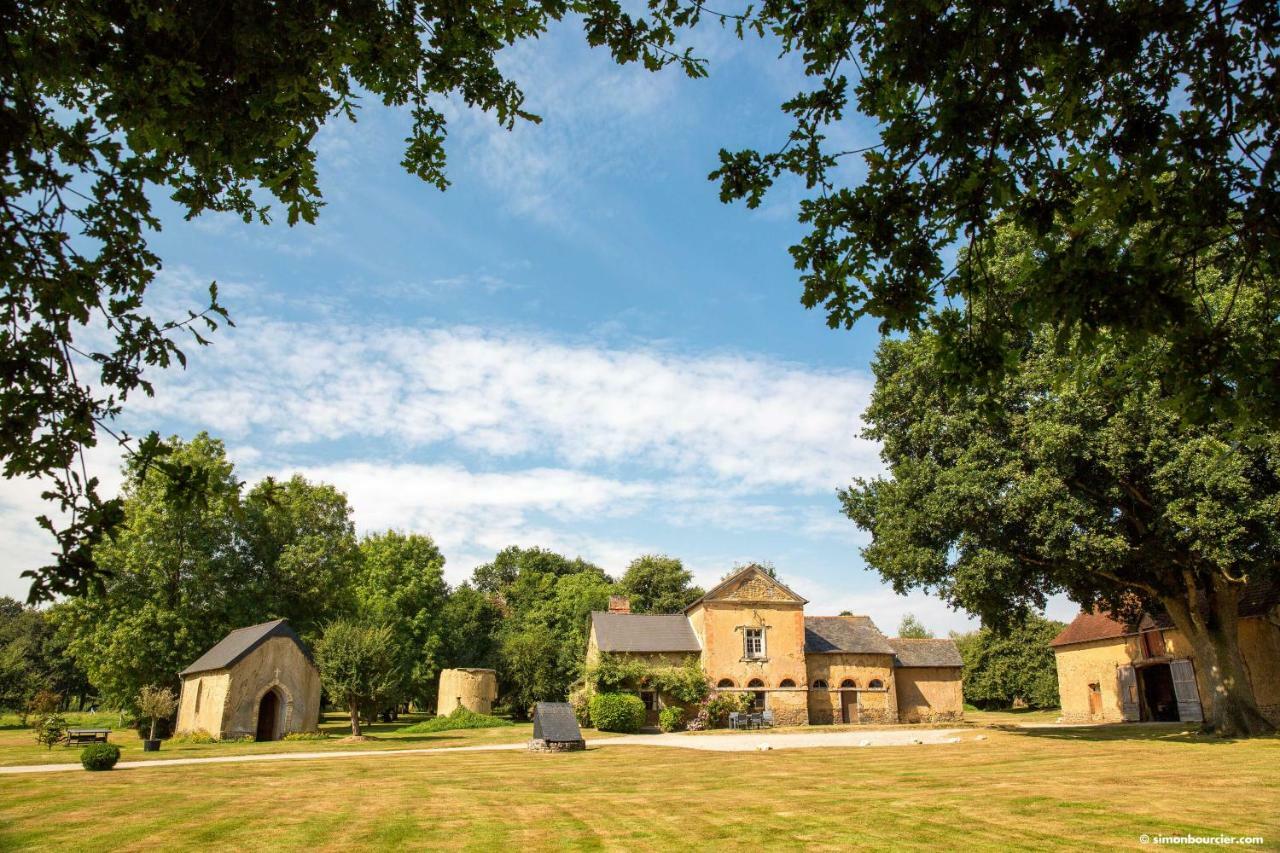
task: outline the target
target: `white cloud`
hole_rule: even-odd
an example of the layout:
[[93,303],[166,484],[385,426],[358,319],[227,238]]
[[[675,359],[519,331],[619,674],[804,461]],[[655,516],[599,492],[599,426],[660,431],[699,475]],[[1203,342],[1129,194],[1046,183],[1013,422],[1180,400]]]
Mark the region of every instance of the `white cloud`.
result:
[[165,420],[209,430],[236,442],[298,449],[351,439],[379,440],[398,453],[446,447],[496,460],[547,459],[574,470],[642,465],[670,477],[756,489],[780,488],[803,494],[829,494],[852,477],[880,471],[877,445],[857,437],[872,381],[855,371],[824,371],[742,354],[682,354],[641,347],[613,349],[598,343],[571,343],[516,331],[483,331],[466,328],[427,329],[250,320],[220,335],[213,356],[195,352],[190,370],[161,377],[156,397],[135,403],[133,419]]

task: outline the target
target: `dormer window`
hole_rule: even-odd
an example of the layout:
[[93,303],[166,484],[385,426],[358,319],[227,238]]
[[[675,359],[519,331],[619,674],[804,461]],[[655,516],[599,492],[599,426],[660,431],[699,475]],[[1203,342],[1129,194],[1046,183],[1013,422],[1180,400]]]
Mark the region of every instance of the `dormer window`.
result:
[[744,657],[747,659],[761,659],[765,658],[765,650],[764,629],[759,627],[753,628],[749,627],[744,629]]

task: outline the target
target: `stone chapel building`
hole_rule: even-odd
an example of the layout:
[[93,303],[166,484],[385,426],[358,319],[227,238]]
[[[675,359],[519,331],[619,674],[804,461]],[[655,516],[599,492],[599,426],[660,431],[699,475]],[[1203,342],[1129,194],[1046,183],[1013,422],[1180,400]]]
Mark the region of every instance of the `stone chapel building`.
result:
[[[952,721],[963,718],[960,654],[950,639],[905,639],[885,637],[868,616],[805,616],[805,600],[756,565],[736,572],[678,614],[631,614],[626,599],[614,598],[608,612],[592,612],[587,655],[589,664],[603,653],[635,657],[657,665],[678,665],[695,656],[716,692],[751,692],[758,710],[772,710],[776,725]],[[651,690],[638,690],[654,722],[659,709],[675,700]]]
[[316,731],[319,716],[321,691],[319,672],[307,647],[284,619],[234,630],[180,673],[181,689],[176,729],[179,733],[205,732],[221,739],[248,737],[261,741],[278,740],[291,732]]

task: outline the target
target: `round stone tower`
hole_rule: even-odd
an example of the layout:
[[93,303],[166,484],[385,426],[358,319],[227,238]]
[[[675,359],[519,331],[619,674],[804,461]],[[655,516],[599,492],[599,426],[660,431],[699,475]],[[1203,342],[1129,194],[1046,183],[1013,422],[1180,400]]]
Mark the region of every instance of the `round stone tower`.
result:
[[484,714],[491,714],[492,705],[497,696],[496,671],[492,669],[476,668],[443,669],[440,674],[437,707],[437,714],[441,716],[448,715],[459,707],[464,707],[473,712]]

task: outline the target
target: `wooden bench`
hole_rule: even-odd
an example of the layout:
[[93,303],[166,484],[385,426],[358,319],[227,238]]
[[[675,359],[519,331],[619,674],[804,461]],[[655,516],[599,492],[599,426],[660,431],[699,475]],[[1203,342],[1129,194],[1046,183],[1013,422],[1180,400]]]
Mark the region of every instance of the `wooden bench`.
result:
[[99,742],[107,742],[111,729],[84,729],[76,728],[68,730],[66,746],[70,746]]

